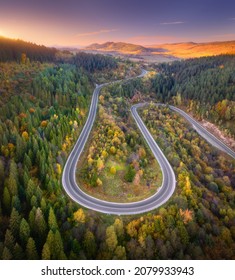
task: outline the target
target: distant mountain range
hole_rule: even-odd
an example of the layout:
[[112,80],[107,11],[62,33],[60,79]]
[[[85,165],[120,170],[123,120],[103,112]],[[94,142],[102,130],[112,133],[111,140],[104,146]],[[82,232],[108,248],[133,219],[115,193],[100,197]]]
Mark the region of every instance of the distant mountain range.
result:
[[226,41],[222,42],[196,43],[192,42],[182,43],[168,44],[164,44],[145,46],[138,45],[121,42],[107,42],[103,44],[92,44],[85,48],[86,51],[92,51],[113,54],[128,55],[136,57],[142,56],[142,58],[157,56],[169,59],[186,58],[192,58],[205,56],[209,56],[223,54],[235,54],[235,41]]
[[133,60],[148,62],[168,62],[173,60],[191,58],[224,54],[235,54],[235,41],[212,42],[204,43],[196,43],[192,42],[169,44],[159,44],[145,46],[121,42],[108,42],[101,44],[94,44],[90,45],[85,48],[70,47],[54,46],[54,48],[50,48],[19,40],[11,39],[0,36],[0,61],[6,61],[15,60],[19,61],[22,53],[26,53],[30,60],[41,60],[50,61],[54,60],[56,53],[60,50],[60,55],[65,55],[64,50],[74,53],[82,51],[93,53],[101,53],[107,55],[119,56]]
[[142,45],[138,45],[122,42],[107,42],[103,44],[93,44],[86,47],[86,50],[96,50],[110,52],[115,52],[127,54],[140,54],[147,53],[151,52],[151,49],[146,47],[140,46]]

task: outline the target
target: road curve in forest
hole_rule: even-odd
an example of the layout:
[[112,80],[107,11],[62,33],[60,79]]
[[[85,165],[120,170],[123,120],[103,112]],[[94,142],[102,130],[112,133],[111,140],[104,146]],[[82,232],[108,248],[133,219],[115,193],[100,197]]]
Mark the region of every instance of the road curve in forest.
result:
[[[62,183],[65,190],[72,200],[85,207],[93,210],[109,214],[128,215],[147,212],[159,207],[169,200],[175,189],[176,184],[175,175],[171,166],[166,158],[158,146],[150,133],[144,124],[137,112],[137,109],[143,105],[141,104],[134,105],[131,109],[132,116],[135,120],[137,125],[159,164],[161,168],[163,176],[162,185],[156,193],[150,197],[141,201],[129,203],[119,203],[106,201],[95,198],[87,194],[81,190],[76,181],[76,170],[77,164],[89,136],[95,120],[98,102],[98,98],[101,88],[109,84],[109,82],[101,85],[97,85],[93,93],[89,113],[86,122],[80,135],[71,153],[70,154],[64,167],[62,178]],[[141,78],[148,72],[142,69],[142,73],[136,78]]]
[[213,145],[213,146],[226,153],[230,156],[235,159],[235,152],[231,149],[224,143],[211,133],[207,130],[199,123],[193,118],[187,114],[187,113],[180,109],[176,107],[170,105],[169,108],[174,111],[178,113],[186,119],[193,127],[198,133],[200,135],[208,142]]

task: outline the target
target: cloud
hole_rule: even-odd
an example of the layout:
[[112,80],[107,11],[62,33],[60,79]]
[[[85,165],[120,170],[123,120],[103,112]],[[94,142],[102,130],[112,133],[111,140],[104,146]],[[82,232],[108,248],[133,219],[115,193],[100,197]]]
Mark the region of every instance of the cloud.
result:
[[81,33],[74,35],[77,37],[83,37],[96,35],[105,33],[109,33],[114,32],[119,30],[117,29],[102,29],[100,30],[94,31],[85,33]]
[[235,17],[231,18],[229,19],[231,20],[235,20]]
[[159,24],[161,25],[173,25],[184,24],[184,22],[180,21],[176,21],[172,22],[163,22]]

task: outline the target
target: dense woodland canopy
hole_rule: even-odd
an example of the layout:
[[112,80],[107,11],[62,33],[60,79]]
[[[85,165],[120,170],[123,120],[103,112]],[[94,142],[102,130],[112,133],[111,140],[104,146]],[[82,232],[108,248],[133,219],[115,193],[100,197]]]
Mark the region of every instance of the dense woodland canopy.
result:
[[[114,67],[117,79],[120,68],[116,68],[115,62],[102,62],[100,57],[95,61],[95,55],[91,60],[83,55],[78,65],[70,63],[43,63],[22,59],[21,52],[19,58],[13,59],[8,57],[9,63],[0,63],[0,234],[0,259],[210,259],[235,259],[235,191],[235,163],[231,159],[217,151],[202,139],[178,116],[169,112],[167,108],[160,110],[153,107],[143,110],[142,115],[147,125],[175,169],[178,181],[176,193],[166,205],[147,214],[118,217],[114,215],[106,215],[82,208],[71,200],[63,190],[61,182],[62,170],[67,157],[84,124],[88,110],[93,89],[93,76],[105,73],[104,67]],[[187,99],[186,91],[180,90],[180,83],[187,85],[186,80],[193,80],[207,73],[208,80],[210,71],[215,72],[214,81],[218,80],[221,90],[215,100],[204,99],[212,107],[226,99],[230,108],[233,97],[230,93],[234,80],[232,69],[234,61],[233,57],[219,57],[174,63],[170,66],[166,65],[157,66],[164,73],[144,82],[139,80],[110,87],[110,92],[124,106],[110,107],[110,114],[114,111],[122,116],[125,121],[129,118],[126,108],[127,102],[135,102],[138,91],[146,98],[149,91],[154,90],[154,99],[183,103]],[[189,70],[180,78],[173,71],[183,72],[188,64]],[[201,65],[194,74],[190,70],[194,63]],[[132,145],[137,138],[131,136],[125,140]],[[190,101],[200,102],[191,91]],[[214,85],[211,78],[208,82],[212,93]],[[202,66],[208,60],[208,68]],[[169,99],[164,99],[170,90]],[[222,83],[222,73],[226,82]],[[203,85],[203,77],[199,85]]]
[[91,73],[93,73],[97,70],[110,70],[114,68],[117,68],[117,61],[112,57],[96,54],[94,55],[82,52],[77,53],[72,59],[72,63],[76,65],[78,67],[82,67],[86,70]]
[[183,61],[177,61],[169,64],[165,63],[158,65],[155,67],[160,73],[155,79],[153,86],[161,99],[168,102],[170,97],[176,95],[176,93],[180,93],[183,98],[188,100],[192,99],[197,100],[203,103],[209,103],[213,105],[218,102],[226,99],[230,101],[235,101],[235,97],[234,93],[235,89],[235,75],[234,71],[235,63],[235,55],[221,55],[223,56],[211,57],[207,57],[196,59],[191,59]]

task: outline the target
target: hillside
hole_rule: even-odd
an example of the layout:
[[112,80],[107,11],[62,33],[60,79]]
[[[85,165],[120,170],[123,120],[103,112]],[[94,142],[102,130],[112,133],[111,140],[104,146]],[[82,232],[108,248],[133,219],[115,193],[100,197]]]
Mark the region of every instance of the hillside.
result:
[[55,55],[57,51],[55,48],[50,48],[21,40],[17,39],[11,39],[0,36],[0,62],[13,61],[20,61],[22,53],[25,53],[27,57],[31,60],[39,61],[43,62],[44,61],[52,61],[55,59]]
[[121,42],[107,42],[103,44],[93,44],[85,48],[88,50],[96,50],[110,52],[115,52],[129,54],[140,54],[148,52],[150,52],[150,49],[139,45],[132,44]]
[[185,43],[167,44],[159,45],[154,45],[148,46],[153,49],[157,49],[159,50],[152,53],[157,54],[165,54],[181,58],[194,58],[206,56],[210,56],[224,54],[235,54],[235,41],[225,41],[224,42],[220,42],[198,43],[191,42]]

